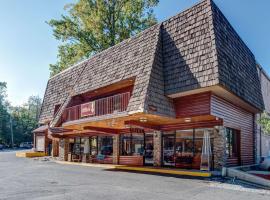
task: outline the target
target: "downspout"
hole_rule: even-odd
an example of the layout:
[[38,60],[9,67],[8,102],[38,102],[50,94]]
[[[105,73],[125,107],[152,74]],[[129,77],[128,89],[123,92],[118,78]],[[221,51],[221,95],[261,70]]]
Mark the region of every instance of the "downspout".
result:
[[[262,130],[261,125],[259,131],[259,135],[260,139],[259,137],[260,141],[260,155],[259,153],[260,157],[260,161],[259,162],[263,161],[262,160]],[[260,80],[261,89],[262,91],[262,68],[261,67],[259,68],[260,76],[259,75]],[[259,117],[261,121],[261,112],[259,116]],[[262,92],[263,94],[263,91]]]

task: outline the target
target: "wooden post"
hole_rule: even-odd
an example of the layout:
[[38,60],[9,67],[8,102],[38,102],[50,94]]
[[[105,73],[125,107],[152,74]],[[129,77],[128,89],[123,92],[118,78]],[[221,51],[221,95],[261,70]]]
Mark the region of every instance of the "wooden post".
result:
[[116,135],[114,136],[113,137],[113,164],[117,164],[115,165],[119,164],[119,160],[120,148],[120,135]]

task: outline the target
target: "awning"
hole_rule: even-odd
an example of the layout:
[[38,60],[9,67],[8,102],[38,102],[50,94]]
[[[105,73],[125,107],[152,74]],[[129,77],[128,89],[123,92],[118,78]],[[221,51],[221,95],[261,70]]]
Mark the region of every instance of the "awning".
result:
[[41,126],[31,132],[36,133],[44,132],[48,130],[48,125],[44,125],[42,126]]

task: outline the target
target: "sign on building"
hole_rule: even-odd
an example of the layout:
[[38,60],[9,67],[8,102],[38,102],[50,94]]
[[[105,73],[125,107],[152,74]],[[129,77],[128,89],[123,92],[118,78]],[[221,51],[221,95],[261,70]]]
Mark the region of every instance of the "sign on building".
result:
[[92,102],[86,103],[81,105],[81,117],[91,116],[95,115],[95,103],[94,101]]

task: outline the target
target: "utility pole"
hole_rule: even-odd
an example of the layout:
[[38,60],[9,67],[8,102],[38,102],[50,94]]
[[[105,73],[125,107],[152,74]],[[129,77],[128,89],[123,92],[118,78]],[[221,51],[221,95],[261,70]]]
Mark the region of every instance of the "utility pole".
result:
[[10,127],[11,139],[11,143],[12,149],[14,147],[14,143],[13,132],[13,124],[12,117],[10,114]]

